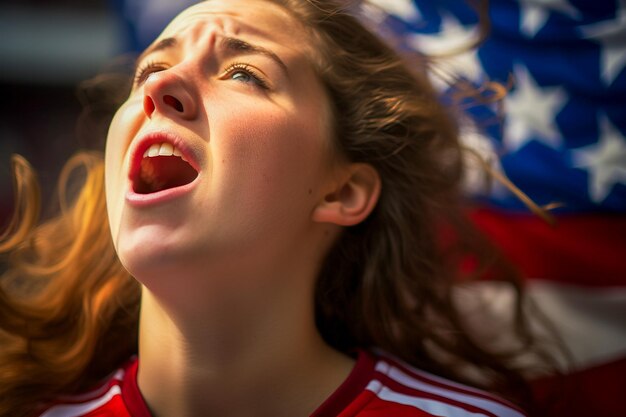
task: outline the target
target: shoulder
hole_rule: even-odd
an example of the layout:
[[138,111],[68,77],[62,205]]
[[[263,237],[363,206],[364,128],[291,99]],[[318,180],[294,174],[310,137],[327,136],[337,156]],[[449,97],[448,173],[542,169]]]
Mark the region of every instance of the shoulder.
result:
[[129,378],[130,375],[136,373],[137,359],[133,358],[120,368],[114,372],[100,385],[96,388],[83,394],[63,397],[58,399],[51,404],[40,413],[38,417],[98,417],[109,416],[132,417],[125,403],[123,396],[124,384],[135,377]]
[[[403,417],[432,416],[448,416],[463,417],[468,416],[513,417],[525,417],[525,413],[509,402],[487,392],[439,377],[411,366],[406,363],[383,352],[378,351],[370,354],[373,358],[373,369],[360,400],[362,404],[361,411],[353,415],[358,415],[362,412],[368,415],[391,415]],[[376,409],[378,413],[370,413]]]

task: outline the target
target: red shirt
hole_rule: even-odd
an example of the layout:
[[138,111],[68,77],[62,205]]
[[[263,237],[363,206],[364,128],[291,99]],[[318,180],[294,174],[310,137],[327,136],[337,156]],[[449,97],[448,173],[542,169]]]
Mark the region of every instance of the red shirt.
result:
[[[467,417],[526,417],[523,412],[508,402],[486,392],[439,377],[417,369],[384,353],[375,353],[360,351],[355,367],[341,386],[313,413],[310,417],[390,417],[413,417],[442,416]],[[137,359],[133,359],[125,366],[117,371],[99,388],[86,394],[66,399],[53,405],[44,412],[40,417],[100,417],[109,416],[132,417],[152,417],[137,385]]]

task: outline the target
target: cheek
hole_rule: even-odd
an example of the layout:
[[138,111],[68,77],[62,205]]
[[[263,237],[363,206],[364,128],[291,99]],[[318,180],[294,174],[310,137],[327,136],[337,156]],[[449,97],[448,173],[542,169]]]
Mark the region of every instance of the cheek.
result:
[[108,132],[105,150],[105,189],[108,219],[114,244],[116,244],[117,238],[117,231],[122,209],[122,200],[119,195],[122,188],[119,180],[121,169],[121,147],[118,133],[120,129],[119,128],[120,111],[118,111],[114,117]]
[[221,160],[215,161],[224,165],[224,174],[239,180],[240,186],[249,190],[253,198],[260,199],[285,193],[293,193],[307,195],[305,191],[314,186],[317,181],[324,161],[325,138],[321,136],[319,127],[292,114],[284,113],[262,113],[257,111],[254,117],[238,123],[231,123],[226,127],[229,131],[224,137],[230,138],[221,149],[223,151]]
[[107,135],[105,150],[105,175],[108,182],[119,176],[121,165],[123,161],[124,152],[124,148],[127,147],[130,140],[128,135],[132,134],[130,131],[133,124],[134,115],[136,110],[131,102],[125,102],[118,110],[115,114],[111,122]]
[[121,130],[119,127],[121,117],[122,118],[121,114],[122,110],[118,110],[114,116],[108,130],[105,148],[105,176],[107,181],[118,171],[119,165],[118,158],[114,156],[120,153],[120,148],[119,131]]
[[108,131],[105,149],[105,189],[108,215],[114,239],[116,236],[116,231],[119,224],[124,200],[124,189],[127,173],[125,167],[125,158],[127,149],[132,138],[139,126],[139,119],[137,116],[138,106],[136,102],[128,101],[121,106],[114,116]]

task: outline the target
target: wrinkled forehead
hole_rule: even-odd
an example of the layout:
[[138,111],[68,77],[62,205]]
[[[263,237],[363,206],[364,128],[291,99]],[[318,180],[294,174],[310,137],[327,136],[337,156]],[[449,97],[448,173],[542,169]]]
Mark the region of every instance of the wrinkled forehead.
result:
[[252,41],[264,43],[271,43],[286,47],[297,47],[301,52],[308,43],[304,29],[298,21],[283,8],[271,2],[262,0],[206,0],[192,6],[182,12],[167,26],[158,39],[173,37],[193,42],[211,32],[225,36],[240,36]]

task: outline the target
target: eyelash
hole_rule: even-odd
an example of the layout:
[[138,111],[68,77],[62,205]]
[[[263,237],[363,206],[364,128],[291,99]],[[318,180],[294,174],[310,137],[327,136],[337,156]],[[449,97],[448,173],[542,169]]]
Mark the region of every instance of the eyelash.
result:
[[151,73],[156,72],[167,69],[167,64],[162,62],[149,61],[144,64],[138,67],[135,73],[134,81],[135,87],[143,83]]
[[[237,72],[243,72],[247,74],[257,86],[265,90],[269,89],[267,82],[251,66],[245,63],[233,63],[223,72],[223,76],[232,75]],[[167,69],[168,67],[167,63],[153,61],[149,61],[138,67],[134,79],[134,85],[138,86],[144,82],[150,74]]]
[[263,76],[262,78],[255,69],[249,65],[245,63],[233,63],[223,72],[224,76],[230,75],[231,76],[237,72],[243,72],[252,78],[252,81],[259,87],[268,91],[269,87]]

